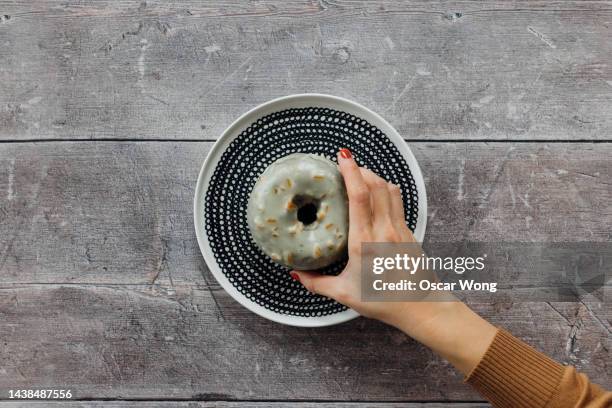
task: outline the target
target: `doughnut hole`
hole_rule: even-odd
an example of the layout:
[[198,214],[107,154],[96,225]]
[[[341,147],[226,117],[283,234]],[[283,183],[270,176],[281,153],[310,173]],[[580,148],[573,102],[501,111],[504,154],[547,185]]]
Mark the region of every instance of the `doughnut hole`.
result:
[[314,223],[317,219],[317,215],[319,208],[320,204],[319,200],[313,197],[304,195],[296,195],[292,200],[297,208],[297,218],[304,226],[308,226]]

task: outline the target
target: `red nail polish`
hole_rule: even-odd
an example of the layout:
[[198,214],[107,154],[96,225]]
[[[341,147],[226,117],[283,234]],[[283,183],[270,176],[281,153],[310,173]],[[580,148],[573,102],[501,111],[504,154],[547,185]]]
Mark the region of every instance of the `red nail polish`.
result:
[[352,158],[352,154],[351,154],[350,150],[346,149],[347,148],[342,148],[341,150],[340,148],[340,153],[341,157],[345,159],[348,159]]
[[292,279],[299,282],[300,280],[299,275],[295,272],[290,272],[290,275]]

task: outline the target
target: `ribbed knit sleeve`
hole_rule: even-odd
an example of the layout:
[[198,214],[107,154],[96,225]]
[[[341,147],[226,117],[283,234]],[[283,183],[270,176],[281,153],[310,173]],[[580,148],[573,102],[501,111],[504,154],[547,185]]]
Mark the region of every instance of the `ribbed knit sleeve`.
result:
[[495,406],[500,408],[539,407],[555,408],[568,407],[609,407],[612,400],[612,393],[606,393],[599,386],[590,383],[584,374],[580,374],[572,367],[566,367],[558,363],[502,330],[498,330],[497,334],[480,362],[465,380]]

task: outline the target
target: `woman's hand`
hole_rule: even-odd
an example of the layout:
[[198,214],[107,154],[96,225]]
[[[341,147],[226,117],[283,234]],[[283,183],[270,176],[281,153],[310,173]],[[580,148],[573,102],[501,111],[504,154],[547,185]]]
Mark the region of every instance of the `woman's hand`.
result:
[[[349,226],[348,248],[349,260],[343,272],[337,276],[329,276],[307,271],[291,271],[291,276],[302,283],[309,291],[331,298],[355,310],[364,316],[380,320],[396,327],[417,340],[427,345],[448,359],[463,372],[467,373],[477,363],[495,334],[496,329],[458,301],[439,300],[439,292],[430,292],[422,301],[400,302],[369,302],[361,300],[361,272],[362,242],[416,243],[415,239],[405,223],[403,203],[399,186],[388,183],[368,169],[358,167],[349,149],[341,149],[338,154],[339,169],[345,181],[349,202]],[[473,329],[472,334],[460,336],[459,332]]]
[[339,167],[344,179],[349,200],[349,212],[350,224],[348,240],[349,260],[343,272],[337,276],[325,276],[316,272],[292,271],[291,276],[301,282],[309,291],[332,298],[365,316],[381,320],[393,324],[393,319],[404,312],[403,305],[396,302],[361,302],[360,278],[362,242],[416,242],[412,233],[405,224],[403,203],[399,186],[388,183],[370,170],[358,167],[349,150],[343,148],[338,154]]
[[416,243],[415,237],[405,223],[403,203],[399,186],[387,182],[368,169],[358,167],[349,149],[341,149],[338,154],[339,169],[344,179],[349,200],[349,229],[348,246],[349,260],[343,272],[337,276],[328,276],[306,271],[291,271],[291,276],[302,283],[309,291],[331,298],[355,310],[364,316],[380,320],[398,327],[407,317],[412,327],[419,325],[422,321],[431,317],[426,311],[435,311],[432,307],[423,308],[420,302],[361,302],[361,263],[363,242]]

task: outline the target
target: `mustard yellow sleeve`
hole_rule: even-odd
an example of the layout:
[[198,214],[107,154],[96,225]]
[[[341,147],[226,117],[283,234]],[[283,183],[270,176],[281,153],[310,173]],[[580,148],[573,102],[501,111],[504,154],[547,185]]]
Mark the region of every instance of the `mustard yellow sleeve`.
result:
[[612,407],[612,393],[607,392],[597,385],[590,383],[586,375],[577,372],[574,367],[566,367],[549,358],[503,330],[499,330],[491,344],[479,363],[467,377],[466,382],[470,384],[495,407],[505,408],[532,407],[552,408],[579,407]]

